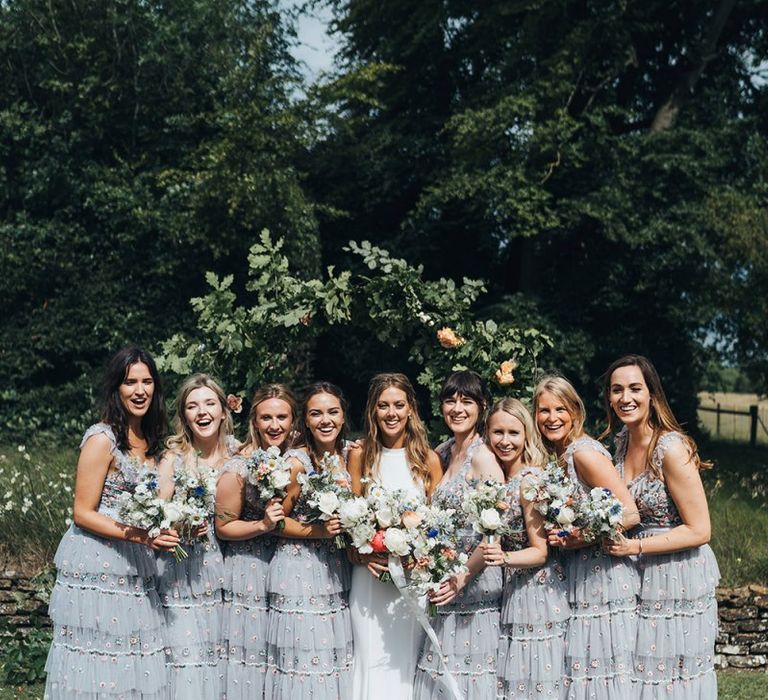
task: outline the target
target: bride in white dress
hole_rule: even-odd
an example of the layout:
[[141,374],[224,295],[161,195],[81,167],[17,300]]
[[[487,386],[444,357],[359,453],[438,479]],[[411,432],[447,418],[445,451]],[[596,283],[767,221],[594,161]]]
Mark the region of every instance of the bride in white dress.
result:
[[[423,630],[392,582],[380,582],[377,577],[387,570],[387,559],[379,555],[355,555],[349,599],[355,649],[353,696],[356,700],[407,700],[411,695],[416,664],[423,638]],[[354,493],[363,494],[368,484],[375,483],[388,490],[402,489],[410,495],[427,499],[443,475],[439,456],[429,448],[425,429],[419,416],[413,387],[405,375],[394,373],[376,375],[370,382],[365,418],[366,438],[362,449],[351,451],[348,465]]]

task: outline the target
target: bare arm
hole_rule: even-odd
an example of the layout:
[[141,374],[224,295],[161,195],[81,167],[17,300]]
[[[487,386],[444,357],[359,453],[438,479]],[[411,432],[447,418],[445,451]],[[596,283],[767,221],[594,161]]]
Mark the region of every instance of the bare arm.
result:
[[103,434],[94,434],[83,445],[78,461],[76,477],[73,519],[77,526],[94,534],[111,539],[128,541],[143,544],[155,549],[172,550],[180,540],[174,531],[162,531],[157,538],[150,538],[146,530],[125,525],[98,511],[106,477],[114,462],[109,438]]
[[[692,462],[686,446],[681,442],[677,441],[669,445],[663,460],[663,473],[666,485],[681,517],[682,524],[666,532],[642,539],[642,554],[661,554],[687,550],[708,543],[711,535],[711,527],[707,501],[699,471]],[[640,540],[625,540],[611,544],[607,551],[615,555],[640,554]]]
[[348,459],[347,468],[351,478],[351,489],[354,495],[358,496],[362,496],[364,490],[362,482],[362,449],[358,449],[356,450],[350,450],[348,454]]
[[430,478],[430,483],[426,493],[427,499],[431,500],[432,495],[437,486],[440,482],[443,476],[443,470],[442,463],[439,456],[434,450],[430,450],[427,457],[427,466],[429,470]]
[[278,522],[284,518],[283,507],[279,500],[272,499],[267,503],[264,516],[261,520],[249,521],[240,519],[244,507],[246,486],[244,478],[235,473],[225,472],[219,477],[216,493],[216,508],[215,527],[217,535],[222,539],[234,541],[247,540],[274,530]]

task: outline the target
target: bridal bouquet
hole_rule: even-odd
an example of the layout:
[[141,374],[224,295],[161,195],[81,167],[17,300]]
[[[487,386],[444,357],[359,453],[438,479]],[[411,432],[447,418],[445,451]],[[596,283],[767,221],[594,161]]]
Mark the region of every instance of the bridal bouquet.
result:
[[[467,571],[467,554],[458,552],[456,548],[454,510],[422,505],[416,512],[420,520],[418,526],[413,549],[414,565],[410,573],[409,587],[415,590],[418,595],[424,595],[430,590],[438,590],[442,582],[453,576]],[[431,617],[437,613],[437,606],[430,602],[427,611]]]
[[508,533],[508,524],[503,517],[509,506],[506,500],[507,490],[506,485],[490,480],[486,480],[467,492],[463,500],[462,509],[474,531],[484,536],[488,542],[492,542],[499,536]]
[[[281,454],[279,448],[273,446],[265,450],[261,449],[255,450],[247,461],[247,481],[255,487],[260,500],[267,501],[273,498],[284,498],[291,478],[291,468],[289,463]],[[284,528],[284,520],[277,523],[277,530]]]
[[[374,534],[365,548],[368,552],[358,549],[362,553],[390,554],[406,558],[412,555],[416,538],[418,534],[416,529],[422,521],[417,511],[423,504],[418,500],[410,497],[402,490],[386,490],[374,486],[369,492],[367,500],[371,515]],[[391,581],[391,575],[385,572],[378,577],[383,581]]]
[[[305,522],[325,522],[339,515],[339,509],[344,501],[352,496],[349,482],[342,471],[338,457],[326,452],[320,460],[319,471],[309,474],[302,472],[298,474],[297,480],[301,487],[301,493],[309,509]],[[346,545],[343,535],[336,535],[335,544],[338,549],[343,549]]]
[[611,489],[597,487],[592,489],[582,503],[582,511],[585,522],[583,530],[583,537],[586,542],[592,542],[600,538],[616,539],[623,531],[623,507],[620,501],[613,495]]
[[[145,466],[139,470],[136,482],[132,490],[121,493],[118,499],[118,516],[121,522],[127,525],[147,530],[149,537],[153,538],[159,535],[161,530],[171,528],[182,516],[182,510],[179,504],[173,501],[167,501],[160,496],[158,473]],[[174,550],[175,560],[180,561],[188,556],[183,548],[178,544]]]
[[544,526],[546,530],[556,530],[559,537],[564,537],[583,527],[586,523],[582,508],[583,494],[579,486],[568,477],[556,463],[549,463],[546,468],[535,474],[531,474],[525,481],[522,493],[523,497],[534,505],[535,509],[544,516]]
[[218,472],[210,467],[193,474],[184,469],[177,470],[174,476],[174,494],[171,502],[177,505],[181,514],[175,525],[182,539],[191,542],[195,537],[193,533],[204,523],[208,521],[214,513],[216,484],[218,476]]
[[373,510],[366,498],[358,496],[350,496],[342,501],[338,512],[341,525],[344,532],[350,537],[352,546],[361,554],[369,554],[373,552],[371,543],[377,531]]

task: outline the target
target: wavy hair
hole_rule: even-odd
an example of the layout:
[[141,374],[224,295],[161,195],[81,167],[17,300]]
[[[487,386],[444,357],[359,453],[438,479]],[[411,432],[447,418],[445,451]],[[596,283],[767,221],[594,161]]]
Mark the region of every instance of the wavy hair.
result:
[[[295,421],[297,414],[297,402],[292,392],[286,385],[279,383],[272,383],[260,387],[254,392],[249,413],[248,437],[240,448],[239,453],[246,453],[252,449],[263,447],[255,422],[257,408],[260,403],[266,400],[275,398],[280,399],[288,403],[291,410],[292,426]],[[281,451],[290,446],[295,438],[293,430],[290,430],[288,436],[283,444]]]
[[[583,401],[571,383],[563,377],[555,375],[550,375],[543,378],[539,381],[534,391],[533,402],[533,415],[537,415],[539,402],[541,395],[546,392],[550,393],[562,401],[569,413],[573,424],[565,440],[566,445],[581,437],[585,434],[584,425],[586,418],[586,413]],[[538,424],[534,421],[543,445],[548,450],[555,451],[555,446],[548,441],[538,430]]]
[[405,446],[407,461],[414,479],[422,482],[427,490],[431,485],[428,457],[430,450],[426,430],[418,412],[418,404],[413,386],[407,377],[400,373],[382,373],[373,377],[370,381],[364,419],[365,439],[362,451],[362,478],[370,478],[377,475],[380,461],[382,446],[378,422],[376,418],[377,404],[381,395],[387,388],[394,387],[401,390],[405,393],[410,412],[406,427]]
[[479,374],[470,370],[460,370],[452,373],[445,381],[439,395],[440,404],[457,394],[472,399],[477,403],[479,411],[477,423],[475,429],[478,434],[483,434],[485,425],[488,405],[487,395],[484,383]]
[[198,373],[190,376],[183,382],[177,394],[176,401],[176,410],[173,422],[174,432],[166,441],[166,447],[186,458],[194,449],[194,436],[185,415],[185,405],[190,394],[197,389],[206,388],[214,393],[221,406],[223,413],[223,419],[219,427],[218,442],[221,454],[228,455],[228,439],[233,433],[233,425],[231,413],[228,407],[225,394],[219,383],[208,374]]
[[121,349],[111,357],[108,363],[101,389],[101,420],[112,428],[119,450],[127,453],[130,449],[128,434],[128,417],[120,397],[119,389],[125,380],[132,365],[142,363],[148,368],[154,384],[154,389],[148,410],[142,418],[140,425],[143,436],[147,443],[146,456],[157,457],[163,451],[163,440],[168,426],[161,380],[154,360],[146,351],[136,346],[130,346]]
[[334,447],[336,454],[342,455],[347,433],[346,417],[348,410],[348,404],[340,388],[331,382],[319,381],[310,386],[303,400],[301,411],[301,424],[299,428],[299,444],[305,447],[313,464],[317,467],[322,456],[318,451],[314,437],[307,425],[308,404],[311,398],[319,394],[329,394],[338,400],[345,420],[336,439]]
[[547,463],[547,455],[531,414],[524,404],[520,400],[513,398],[505,398],[496,402],[491,409],[486,420],[486,442],[490,442],[490,437],[487,432],[492,416],[499,412],[503,412],[519,420],[524,427],[525,435],[522,463],[528,466],[541,467]]
[[650,395],[648,424],[652,431],[652,437],[647,449],[645,462],[647,468],[654,478],[661,479],[661,471],[653,462],[652,458],[660,437],[666,432],[677,432],[682,436],[691,460],[697,469],[706,469],[712,467],[712,462],[702,460],[695,442],[684,430],[675,417],[670,407],[657,371],[649,359],[641,355],[630,354],[621,357],[610,365],[603,376],[603,395],[605,406],[607,427],[600,437],[602,439],[617,430],[620,421],[612,409],[610,403],[611,375],[620,367],[637,366],[642,374]]

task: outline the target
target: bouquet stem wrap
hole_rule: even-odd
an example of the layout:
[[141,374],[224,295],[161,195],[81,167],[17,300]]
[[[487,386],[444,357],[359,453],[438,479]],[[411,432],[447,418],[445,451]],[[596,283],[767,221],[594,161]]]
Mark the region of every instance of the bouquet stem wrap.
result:
[[408,587],[400,557],[390,554],[388,564],[391,576],[402,597],[411,609],[415,618],[424,630],[434,647],[444,671],[442,679],[455,700],[464,700],[463,696],[456,680],[446,664],[439,640],[429,621],[429,619],[419,603],[419,597]]

